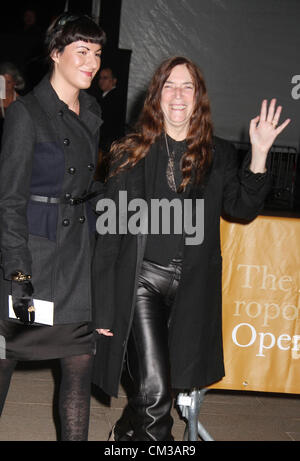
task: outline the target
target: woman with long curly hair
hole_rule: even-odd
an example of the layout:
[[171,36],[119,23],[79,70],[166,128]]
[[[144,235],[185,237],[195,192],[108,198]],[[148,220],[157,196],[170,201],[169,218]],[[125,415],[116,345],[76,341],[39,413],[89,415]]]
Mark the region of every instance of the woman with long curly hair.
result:
[[[119,441],[172,441],[172,389],[187,389],[203,387],[221,379],[224,375],[222,340],[221,288],[222,264],[220,245],[220,217],[223,212],[233,217],[248,220],[254,219],[261,209],[270,184],[266,163],[268,152],[276,137],[289,124],[289,119],[278,126],[281,109],[273,98],[269,106],[265,99],[262,103],[260,114],[250,122],[251,151],[239,167],[235,150],[231,144],[214,136],[209,101],[203,77],[196,65],[185,57],[173,57],[163,62],[153,75],[139,122],[139,130],[113,145],[112,152],[114,160],[107,183],[106,202],[98,202],[98,209],[104,211],[104,219],[98,218],[97,229],[99,233],[94,261],[95,326],[101,334],[93,381],[110,395],[117,395],[125,356],[132,386],[127,407],[112,431],[112,439]],[[180,205],[173,215],[174,220],[166,233],[151,206],[156,199],[163,205],[161,214],[166,218],[167,211],[166,204],[193,204],[183,216],[191,221],[180,234],[176,227],[181,220]],[[136,215],[131,214],[142,199],[148,206],[148,221],[140,226]],[[110,220],[113,209],[120,218],[115,230],[105,233],[103,223]],[[124,231],[126,216],[129,231]],[[114,202],[108,213],[105,207]],[[192,230],[196,239],[189,238]]]

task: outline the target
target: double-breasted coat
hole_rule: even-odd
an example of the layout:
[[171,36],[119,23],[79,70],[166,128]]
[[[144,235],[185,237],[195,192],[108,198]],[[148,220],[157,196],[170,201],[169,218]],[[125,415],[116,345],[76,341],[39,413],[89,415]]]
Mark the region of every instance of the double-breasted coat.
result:
[[[206,386],[222,378],[224,373],[222,338],[222,261],[220,243],[220,217],[223,211],[230,216],[252,220],[262,207],[264,199],[269,189],[268,175],[254,174],[248,169],[249,157],[245,159],[242,167],[238,171],[238,161],[235,149],[231,144],[216,137],[214,143],[212,166],[202,186],[192,186],[189,193],[189,198],[204,198],[204,241],[198,245],[185,245],[182,274],[172,311],[169,326],[169,348],[171,364],[171,379],[173,388],[184,389]],[[137,284],[147,238],[146,234],[133,235],[129,233],[122,235],[107,234],[98,237],[93,266],[95,306],[95,328],[109,328],[115,333],[113,337],[100,336],[97,350],[93,381],[110,395],[117,395],[127,343],[133,317]],[[163,150],[160,139],[151,148],[147,156],[134,167],[111,178],[107,185],[106,197],[111,198],[118,204],[118,192],[123,189],[128,195],[128,202],[135,198],[150,199],[153,191],[149,166],[149,156],[160,155]]]
[[[19,99],[10,106],[7,112],[0,159],[0,242],[3,276],[1,280],[1,307],[0,318],[5,321],[8,317],[7,296],[9,292],[11,274],[16,271],[31,274],[35,298],[54,302],[54,324],[85,322],[91,320],[91,298],[90,267],[92,252],[92,236],[95,232],[96,215],[87,202],[71,206],[69,199],[81,197],[98,188],[93,180],[98,154],[99,130],[101,123],[101,110],[96,100],[81,90],[79,95],[80,107],[80,116],[69,110],[66,104],[59,99],[46,76],[31,93]],[[47,203],[31,200],[32,195],[60,199],[60,203]]]

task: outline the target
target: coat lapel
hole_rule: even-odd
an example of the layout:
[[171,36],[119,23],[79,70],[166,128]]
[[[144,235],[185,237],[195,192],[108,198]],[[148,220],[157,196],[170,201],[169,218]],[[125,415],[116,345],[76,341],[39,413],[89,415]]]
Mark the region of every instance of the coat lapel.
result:
[[[135,171],[134,189],[131,192],[131,196],[136,198],[140,198],[145,199],[149,206],[152,195],[153,197],[155,179],[156,177],[156,160],[159,153],[158,143],[154,143],[151,147],[149,152],[145,158],[141,160]],[[143,260],[147,242],[147,234],[141,234],[141,233],[137,235],[137,255],[136,274],[139,274],[140,268]]]
[[[47,114],[50,117],[55,119],[60,111],[67,110],[67,105],[60,99],[50,83],[50,76],[48,73],[34,89],[33,92],[39,101],[43,109]],[[80,108],[80,117],[88,129],[93,134],[97,131],[102,123],[101,116],[101,110],[99,105],[95,99],[83,90],[81,90],[79,94]]]

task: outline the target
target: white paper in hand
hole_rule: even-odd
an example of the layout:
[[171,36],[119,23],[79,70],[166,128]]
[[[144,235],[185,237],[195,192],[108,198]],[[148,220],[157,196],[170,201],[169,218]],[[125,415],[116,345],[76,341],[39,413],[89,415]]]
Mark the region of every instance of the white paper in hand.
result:
[[[53,326],[54,312],[54,304],[53,302],[45,301],[46,300],[33,299],[33,301],[35,309],[35,323],[49,325]],[[12,297],[13,296],[9,295],[9,318],[16,319],[16,317],[15,313],[13,309],[12,301]]]

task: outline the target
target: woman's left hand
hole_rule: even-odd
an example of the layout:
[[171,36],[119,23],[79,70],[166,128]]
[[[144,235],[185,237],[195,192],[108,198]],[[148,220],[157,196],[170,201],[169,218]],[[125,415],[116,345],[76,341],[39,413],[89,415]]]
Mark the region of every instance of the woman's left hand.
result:
[[276,138],[285,128],[290,123],[290,119],[286,119],[281,125],[277,126],[279,121],[280,115],[282,110],[282,106],[276,107],[276,98],[272,99],[268,109],[268,104],[267,100],[263,100],[261,107],[260,115],[251,120],[249,132],[252,149],[252,160],[249,168],[255,173],[265,171],[265,166],[267,155]]

